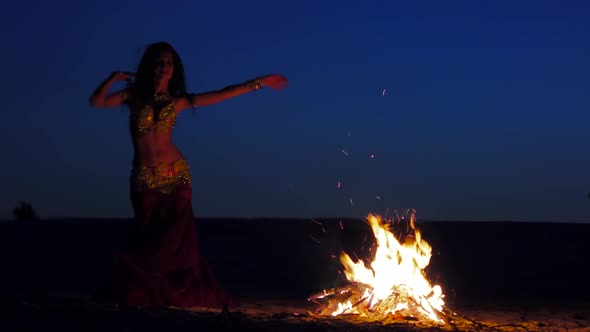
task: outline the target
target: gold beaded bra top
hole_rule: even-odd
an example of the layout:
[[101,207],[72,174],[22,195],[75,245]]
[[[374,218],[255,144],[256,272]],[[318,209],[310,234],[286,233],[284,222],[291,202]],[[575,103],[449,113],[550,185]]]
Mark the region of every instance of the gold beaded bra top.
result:
[[164,132],[168,132],[173,128],[176,121],[176,114],[173,101],[169,93],[168,93],[154,95],[153,102],[131,111],[130,124],[132,132],[136,135],[141,135],[156,130]]

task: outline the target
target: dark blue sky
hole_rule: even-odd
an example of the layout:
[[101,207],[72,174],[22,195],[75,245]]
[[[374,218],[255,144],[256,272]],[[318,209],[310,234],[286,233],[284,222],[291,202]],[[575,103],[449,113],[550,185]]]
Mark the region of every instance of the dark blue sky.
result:
[[281,92],[266,90],[179,115],[174,138],[192,167],[194,182],[194,205],[196,217],[272,217],[362,216],[387,209],[415,208],[422,219],[590,221],[590,157],[590,92],[589,2],[583,1],[366,1],[350,5],[340,1],[169,1],[34,2],[18,1],[1,14],[4,114],[1,124],[4,160],[1,165],[0,219],[11,218],[12,209],[20,199],[30,200],[41,216],[131,217],[127,183],[132,156],[126,109],[97,110],[88,105],[89,94],[113,70],[134,70],[144,46],[154,41],[170,41],[183,58],[190,92],[216,89],[270,72],[279,72],[290,78],[290,88]]

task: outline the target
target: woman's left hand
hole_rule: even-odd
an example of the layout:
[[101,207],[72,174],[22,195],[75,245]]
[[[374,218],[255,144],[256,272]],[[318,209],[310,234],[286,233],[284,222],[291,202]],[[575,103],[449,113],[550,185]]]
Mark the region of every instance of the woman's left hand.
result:
[[280,90],[287,87],[288,81],[288,80],[285,76],[278,74],[268,74],[270,75],[263,76],[259,78],[261,82],[264,87],[269,87],[275,90]]

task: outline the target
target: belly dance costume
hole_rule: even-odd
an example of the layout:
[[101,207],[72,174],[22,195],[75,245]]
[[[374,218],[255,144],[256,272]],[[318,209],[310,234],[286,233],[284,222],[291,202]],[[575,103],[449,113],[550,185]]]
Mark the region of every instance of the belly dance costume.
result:
[[[217,307],[233,307],[238,304],[219,284],[204,258],[200,255],[196,228],[191,201],[192,196],[191,175],[188,163],[182,159],[170,164],[162,164],[156,167],[134,164],[130,177],[131,197],[135,218],[131,228],[129,242],[123,253],[119,255],[115,270],[107,285],[106,298],[122,304],[138,306]],[[174,126],[176,115],[170,96],[160,97],[155,102],[167,102],[166,106],[159,112],[156,122],[152,106],[146,106],[137,111],[131,113],[131,128],[134,135],[140,135],[153,130],[169,131]]]

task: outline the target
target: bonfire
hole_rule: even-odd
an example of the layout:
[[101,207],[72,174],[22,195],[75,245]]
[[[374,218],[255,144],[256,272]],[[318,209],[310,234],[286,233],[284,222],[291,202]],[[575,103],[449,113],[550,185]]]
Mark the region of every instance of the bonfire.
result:
[[443,293],[439,285],[432,286],[426,277],[424,270],[430,262],[432,248],[422,237],[420,232],[415,225],[415,214],[411,213],[409,221],[410,233],[403,240],[396,238],[390,228],[390,224],[377,215],[371,214],[366,218],[372,229],[375,239],[374,256],[368,267],[363,260],[354,261],[347,253],[343,252],[340,258],[346,277],[351,284],[341,288],[324,291],[309,298],[310,301],[327,301],[315,312],[321,315],[337,316],[342,315],[357,315],[368,320],[389,321],[404,318],[410,318],[426,322],[445,324]]

